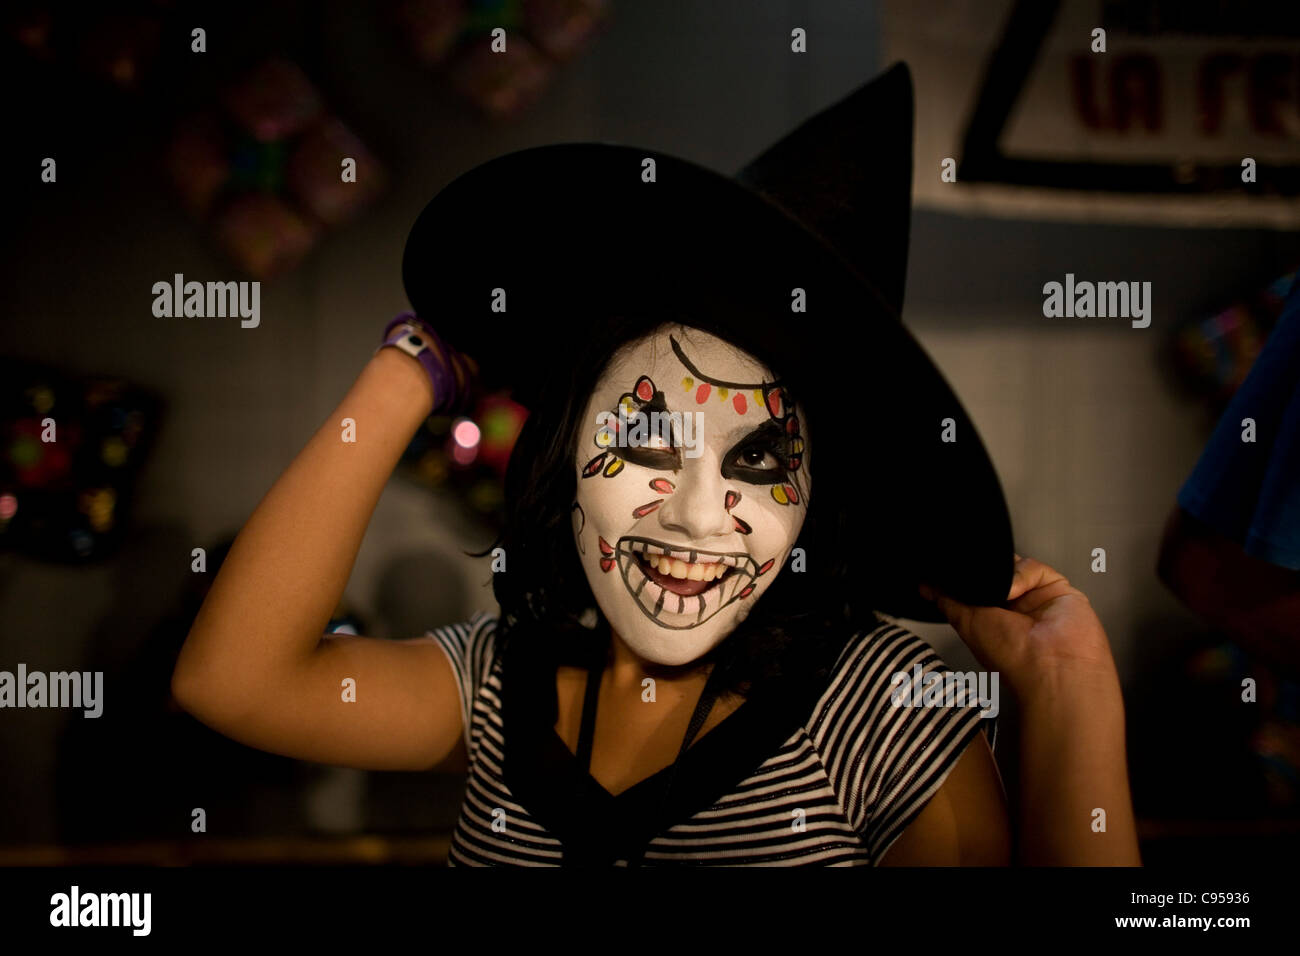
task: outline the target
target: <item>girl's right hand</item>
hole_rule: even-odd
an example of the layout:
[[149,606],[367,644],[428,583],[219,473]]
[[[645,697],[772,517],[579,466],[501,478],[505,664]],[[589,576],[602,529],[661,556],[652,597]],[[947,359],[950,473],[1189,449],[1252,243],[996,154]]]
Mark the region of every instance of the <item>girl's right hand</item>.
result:
[[934,601],[959,635],[985,667],[1001,672],[1021,701],[1044,699],[1058,700],[1079,693],[1086,695],[1119,690],[1118,676],[1105,632],[1087,597],[1056,570],[1036,560],[1016,555],[1015,574],[1004,606],[970,606],[922,585],[921,596]]

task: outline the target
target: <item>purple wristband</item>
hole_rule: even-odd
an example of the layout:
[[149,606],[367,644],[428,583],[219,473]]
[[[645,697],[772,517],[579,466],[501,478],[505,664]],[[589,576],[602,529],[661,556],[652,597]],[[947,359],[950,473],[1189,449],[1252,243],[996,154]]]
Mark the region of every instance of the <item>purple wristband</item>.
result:
[[[438,412],[454,406],[461,397],[454,371],[449,367],[451,350],[430,325],[413,313],[407,312],[401,314],[388,323],[384,331],[384,340],[376,351],[389,346],[396,347],[420,361],[432,384],[435,397],[434,411]],[[438,351],[447,361],[440,361],[430,345],[436,345]],[[410,326],[414,333],[409,332],[401,326]]]

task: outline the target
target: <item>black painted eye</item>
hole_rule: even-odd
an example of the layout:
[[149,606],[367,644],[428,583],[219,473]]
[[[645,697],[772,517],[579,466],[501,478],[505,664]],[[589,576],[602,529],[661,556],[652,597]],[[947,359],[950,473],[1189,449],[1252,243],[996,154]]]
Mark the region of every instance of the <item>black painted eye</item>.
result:
[[768,421],[759,426],[738,441],[723,458],[722,473],[724,477],[761,485],[776,484],[788,480],[789,474],[787,464],[789,444],[783,428],[774,421]]
[[741,480],[754,484],[775,484],[786,480],[788,475],[787,470],[782,459],[770,442],[765,440],[741,444],[733,449],[724,459],[722,470],[724,477]]
[[610,451],[616,455],[631,463],[657,470],[669,470],[676,471],[680,469],[681,461],[676,449],[643,447],[619,447],[611,446]]

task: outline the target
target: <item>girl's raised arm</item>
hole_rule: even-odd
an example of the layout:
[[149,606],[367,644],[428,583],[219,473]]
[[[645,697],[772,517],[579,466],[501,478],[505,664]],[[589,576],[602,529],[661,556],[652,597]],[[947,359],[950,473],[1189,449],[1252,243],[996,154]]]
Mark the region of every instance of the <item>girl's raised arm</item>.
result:
[[[441,648],[427,638],[393,641],[356,636],[325,636],[323,631],[344,590],[366,528],[384,486],[417,428],[434,407],[434,389],[418,361],[390,347],[374,354],[346,395],[268,492],[237,536],[187,637],[172,677],[172,692],[182,707],[209,726],[246,745],[300,759],[370,769],[428,769],[463,752],[459,694],[452,668]],[[355,681],[355,701],[344,700],[346,679]]]

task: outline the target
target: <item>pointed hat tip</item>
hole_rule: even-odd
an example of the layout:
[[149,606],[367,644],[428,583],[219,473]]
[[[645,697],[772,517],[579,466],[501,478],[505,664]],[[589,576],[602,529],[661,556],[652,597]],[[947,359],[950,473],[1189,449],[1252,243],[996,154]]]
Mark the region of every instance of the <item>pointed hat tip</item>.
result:
[[911,72],[906,62],[900,61],[811,117],[743,167],[735,178],[787,213],[820,238],[883,297],[893,311],[901,314],[910,228],[915,100]]

